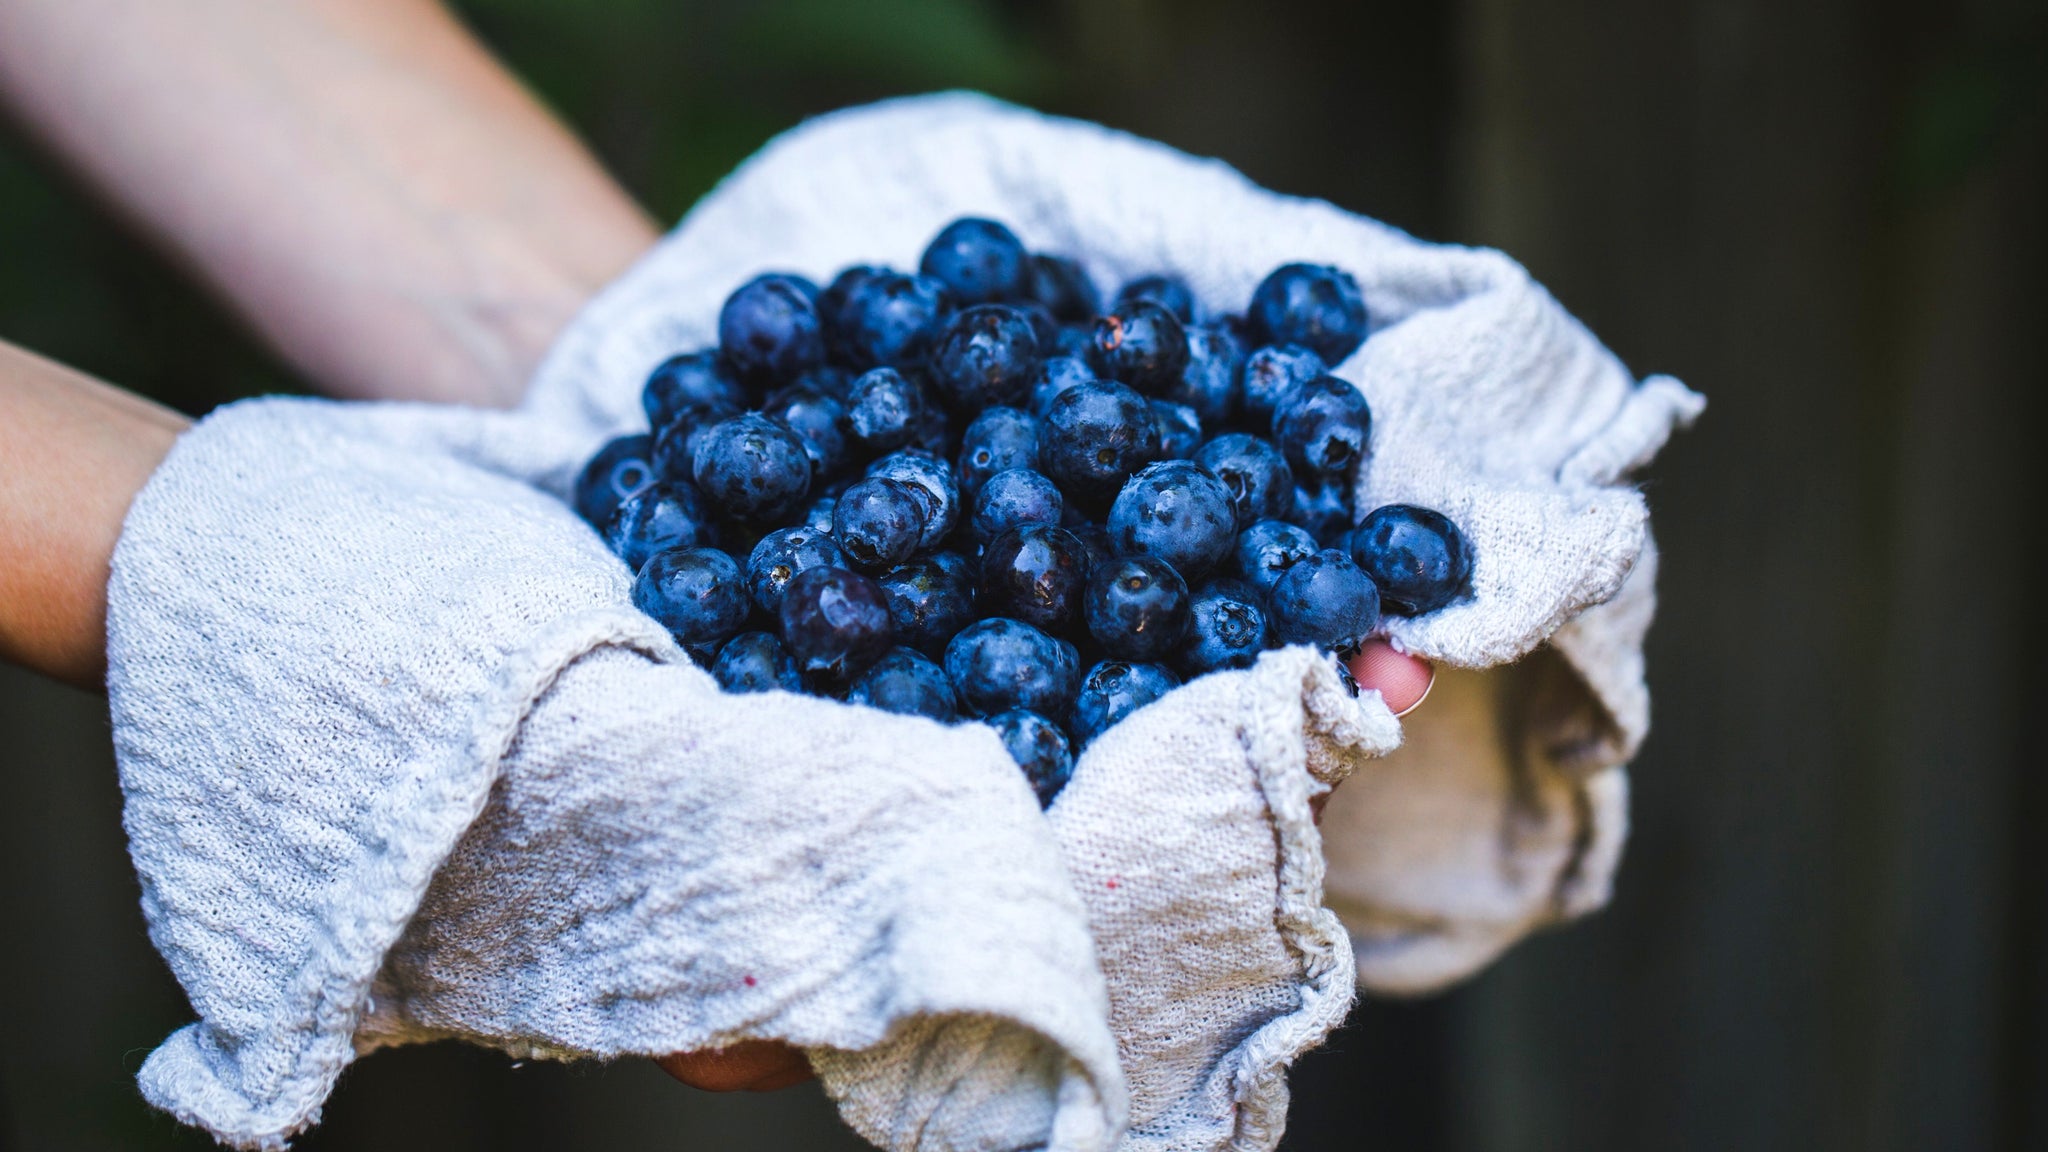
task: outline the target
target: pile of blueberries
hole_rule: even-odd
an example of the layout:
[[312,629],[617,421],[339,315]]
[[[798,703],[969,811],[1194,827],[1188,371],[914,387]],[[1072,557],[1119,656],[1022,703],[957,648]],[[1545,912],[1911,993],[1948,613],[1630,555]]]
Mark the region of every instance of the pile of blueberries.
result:
[[653,433],[612,440],[585,467],[575,493],[577,508],[637,576],[632,598],[730,691],[798,690],[948,722],[975,716],[996,728],[1046,804],[1066,783],[1075,749],[1193,675],[1250,665],[1265,648],[1307,643],[1343,657],[1361,646],[1385,613],[1426,614],[1469,594],[1473,556],[1464,534],[1439,512],[1400,504],[1353,515],[1355,473],[1371,450],[1371,411],[1357,388],[1327,373],[1367,338],[1367,309],[1353,276],[1333,267],[1289,263],[1260,283],[1245,314],[1202,322],[1188,285],[1173,276],[1146,276],[1123,286],[1105,315],[1092,282],[1073,259],[1029,252],[1004,225],[967,217],[947,225],[924,252],[917,274],[864,265],[844,270],[824,289],[797,275],[761,274],[730,295],[719,314],[718,347],[673,356],[647,379],[642,399]]

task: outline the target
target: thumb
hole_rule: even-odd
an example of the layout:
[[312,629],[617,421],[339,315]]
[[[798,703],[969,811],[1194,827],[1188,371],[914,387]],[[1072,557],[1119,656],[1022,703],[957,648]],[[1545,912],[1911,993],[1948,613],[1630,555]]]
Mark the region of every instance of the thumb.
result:
[[1428,662],[1399,651],[1382,638],[1367,641],[1349,663],[1353,677],[1361,688],[1378,690],[1389,710],[1397,717],[1407,714],[1421,704],[1428,694],[1434,679],[1434,669]]

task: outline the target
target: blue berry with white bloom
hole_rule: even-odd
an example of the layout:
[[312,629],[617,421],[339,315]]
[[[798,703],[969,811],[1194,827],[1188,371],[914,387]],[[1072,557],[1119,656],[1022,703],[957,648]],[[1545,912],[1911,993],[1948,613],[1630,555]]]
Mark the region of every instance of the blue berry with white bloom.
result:
[[697,486],[718,508],[741,519],[765,523],[792,514],[806,503],[812,476],[811,459],[802,439],[781,423],[756,413],[748,413],[711,426],[692,442],[692,473]]
[[998,303],[973,306],[955,314],[948,322],[930,356],[929,369],[933,386],[940,399],[956,413],[971,414],[994,405],[1010,405],[1026,398],[1042,359],[1037,335],[1029,317],[1018,309]]
[[1326,549],[1292,566],[1275,584],[1268,598],[1269,624],[1273,639],[1281,644],[1311,644],[1346,656],[1356,651],[1379,623],[1380,613],[1378,591],[1370,578],[1342,550]]
[[1000,223],[983,218],[968,217],[955,220],[944,227],[925,249],[920,262],[920,271],[944,284],[963,306],[1023,298],[1029,286],[1028,252],[1012,231]]
[[757,388],[785,382],[824,362],[824,331],[814,303],[815,287],[797,277],[772,273],[756,277],[729,296],[722,307],[718,323],[720,354],[738,378]]
[[1026,468],[1015,468],[998,473],[983,485],[975,500],[975,509],[971,524],[972,534],[977,541],[987,543],[1009,531],[1029,525],[1060,526],[1065,505],[1057,486],[1041,474]]
[[1195,303],[1192,291],[1184,280],[1170,274],[1154,274],[1140,277],[1126,283],[1118,292],[1113,305],[1119,309],[1130,302],[1142,300],[1155,304],[1171,312],[1182,325],[1192,325],[1195,319]]
[[1125,556],[1098,567],[1089,578],[1084,605],[1085,619],[1090,635],[1111,656],[1122,660],[1153,661],[1166,659],[1178,648],[1189,626],[1190,600],[1188,585],[1169,563],[1151,556]]
[[715,350],[702,350],[671,357],[652,371],[643,388],[642,399],[651,430],[658,434],[687,408],[722,407],[738,410],[746,401],[745,391]]
[[887,652],[854,681],[846,695],[847,701],[902,715],[921,715],[943,723],[950,723],[958,718],[958,708],[950,680],[940,666],[920,653],[904,647],[896,647]]
[[1304,528],[1278,520],[1263,520],[1249,527],[1239,534],[1235,547],[1235,568],[1238,575],[1262,594],[1268,593],[1287,570],[1321,550],[1317,538]]
[[772,531],[761,538],[749,552],[745,568],[749,596],[762,612],[773,618],[779,615],[784,589],[800,572],[817,567],[846,567],[849,563],[843,551],[827,530],[796,526]]
[[849,393],[846,414],[847,435],[862,455],[873,456],[888,453],[909,445],[916,437],[925,402],[921,386],[895,368],[883,366],[872,369],[855,379]]
[[1012,759],[1016,762],[1035,792],[1042,808],[1048,808],[1072,777],[1073,763],[1070,741],[1056,723],[1038,713],[1016,708],[988,717],[985,722],[997,731]]
[[1235,337],[1222,327],[1202,325],[1187,330],[1188,357],[1178,384],[1166,392],[1168,398],[1192,407],[1205,423],[1218,426],[1231,418],[1238,407],[1245,356]]
[[779,616],[783,641],[808,681],[828,687],[843,687],[888,651],[894,643],[894,630],[885,595],[874,580],[844,568],[817,567],[800,572],[785,586]]
[[1260,521],[1283,518],[1290,511],[1294,484],[1293,475],[1283,455],[1271,442],[1247,433],[1228,433],[1205,443],[1194,455],[1195,462],[1221,482],[1230,495],[1238,527],[1242,529]]
[[963,559],[955,553],[939,552],[889,570],[875,579],[885,595],[898,643],[939,658],[950,640],[976,619],[973,579]]
[[1014,469],[1033,469],[1037,468],[1040,422],[1022,409],[995,406],[984,411],[963,432],[956,474],[963,495],[971,502],[987,480],[998,473]]
[[607,442],[586,464],[574,486],[573,504],[579,516],[602,533],[621,503],[656,483],[658,478],[652,461],[653,441],[649,435],[640,434],[619,437]]
[[1251,667],[1266,645],[1268,631],[1263,596],[1243,580],[1225,579],[1210,583],[1195,593],[1191,601],[1189,625],[1176,662],[1181,671],[1190,678],[1216,670]]
[[947,646],[944,665],[964,711],[985,716],[1021,708],[1048,716],[1065,715],[1073,702],[1079,679],[1078,654],[1072,645],[1021,621],[993,616],[962,630]]
[[1077,741],[1084,748],[1107,729],[1178,686],[1180,682],[1168,669],[1155,664],[1105,660],[1091,667],[1081,682],[1072,709],[1072,730]]
[[1256,426],[1266,426],[1282,399],[1298,385],[1327,372],[1327,365],[1312,350],[1296,345],[1275,345],[1257,349],[1247,358],[1241,373],[1239,398],[1242,417]]
[[1185,328],[1172,312],[1148,300],[1131,300],[1096,323],[1093,362],[1099,372],[1148,396],[1164,396],[1179,385],[1190,355]]
[[920,364],[928,354],[954,305],[942,282],[930,277],[883,272],[866,278],[853,287],[839,311],[834,343],[850,366],[862,370],[884,365],[903,367]]
[[1382,606],[1390,615],[1415,616],[1433,612],[1470,593],[1473,563],[1472,547],[1456,524],[1437,511],[1404,504],[1383,506],[1366,515],[1349,539],[1349,554],[1379,589]]
[[1145,399],[1124,385],[1098,381],[1071,386],[1060,393],[1047,408],[1040,444],[1040,470],[1059,485],[1069,502],[1095,507],[1107,506],[1133,474],[1160,457],[1159,420]]
[[1277,268],[1255,290],[1247,317],[1253,337],[1261,344],[1298,344],[1315,351],[1328,365],[1340,365],[1365,341],[1368,329],[1367,310],[1358,283],[1348,272],[1329,266],[1296,263]]
[[1156,398],[1148,401],[1159,423],[1161,444],[1161,460],[1185,460],[1193,457],[1203,441],[1203,429],[1200,417],[1191,406]]
[[797,692],[802,690],[801,678],[794,660],[778,638],[770,632],[752,631],[735,635],[721,647],[711,669],[712,674],[724,691],[736,693],[764,692],[774,690]]
[[952,467],[942,458],[921,449],[912,448],[900,450],[871,463],[866,470],[867,477],[893,479],[914,485],[925,494],[926,525],[919,544],[919,550],[937,549],[956,525],[961,514],[962,498]]
[[868,478],[851,485],[839,496],[835,505],[833,534],[855,567],[875,572],[904,562],[916,551],[925,528],[926,498],[910,483],[883,478]]
[[1041,419],[1045,417],[1055,399],[1066,390],[1081,384],[1096,383],[1098,378],[1084,358],[1069,353],[1046,358],[1035,378],[1029,399],[1030,411]]
[[654,554],[673,548],[711,545],[715,533],[709,511],[696,488],[686,482],[648,486],[620,503],[604,533],[607,545],[628,567],[637,572]]
[[1069,258],[1054,255],[1036,254],[1029,258],[1026,297],[1062,324],[1087,324],[1092,322],[1100,309],[1100,294],[1079,263]]
[[1327,482],[1352,475],[1370,450],[1371,411],[1362,393],[1347,381],[1324,374],[1297,385],[1277,406],[1272,421],[1273,438],[1298,478],[1315,478]]
[[631,592],[634,605],[669,630],[679,644],[695,656],[707,661],[723,643],[739,631],[747,617],[750,605],[739,566],[725,553],[714,548],[686,547],[657,552],[639,571]]
[[1231,553],[1236,538],[1236,520],[1230,493],[1219,480],[1190,461],[1166,461],[1148,466],[1130,480],[1116,498],[1109,515],[1108,530],[1119,552],[1139,553],[1160,557],[1186,577],[1201,578]]

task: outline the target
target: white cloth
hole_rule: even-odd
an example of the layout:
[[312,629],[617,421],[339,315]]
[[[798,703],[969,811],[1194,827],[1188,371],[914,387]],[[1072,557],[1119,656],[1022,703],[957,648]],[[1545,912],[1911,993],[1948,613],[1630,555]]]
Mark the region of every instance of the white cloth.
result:
[[[1642,499],[1615,481],[1698,403],[1672,381],[1639,386],[1512,263],[1494,253],[1430,246],[1332,208],[1263,193],[1225,167],[1103,130],[958,96],[883,104],[813,121],[747,163],[565,333],[519,414],[264,400],[220,412],[184,438],[132,508],[109,585],[109,680],[130,834],[153,936],[202,1017],[151,1056],[140,1077],[150,1100],[236,1144],[272,1148],[309,1124],[348,1060],[381,1045],[450,1035],[548,1057],[663,1053],[761,1036],[804,1045],[850,1124],[888,1149],[1103,1149],[1136,1149],[1271,1149],[1285,1120],[1285,1064],[1343,1017],[1355,972],[1343,928],[1322,903],[1323,855],[1308,801],[1399,743],[1399,728],[1373,692],[1352,700],[1320,658],[1296,649],[1187,685],[1101,737],[1046,820],[991,733],[782,694],[723,696],[627,601],[628,574],[559,501],[581,461],[607,436],[639,425],[638,382],[665,355],[710,343],[719,303],[732,286],[767,268],[825,277],[849,262],[910,264],[939,225],[966,212],[1006,219],[1033,248],[1077,254],[1099,281],[1178,270],[1214,309],[1239,308],[1265,270],[1293,258],[1339,264],[1360,277],[1377,332],[1340,372],[1364,387],[1378,420],[1360,505],[1410,498],[1458,518],[1478,549],[1475,602],[1393,629],[1409,649],[1474,669],[1513,660],[1551,639],[1616,717],[1640,691],[1639,635],[1582,613],[1615,595],[1646,544]],[[1470,859],[1423,857],[1436,889],[1457,893]]]

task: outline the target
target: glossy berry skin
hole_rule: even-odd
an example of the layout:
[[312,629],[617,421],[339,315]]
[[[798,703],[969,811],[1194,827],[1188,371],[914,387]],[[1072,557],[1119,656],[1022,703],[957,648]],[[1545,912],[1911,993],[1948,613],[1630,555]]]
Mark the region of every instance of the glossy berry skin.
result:
[[573,506],[585,521],[602,533],[621,503],[657,482],[657,476],[652,462],[653,442],[650,436],[642,434],[618,437],[606,443],[586,464],[579,476],[573,492]]
[[909,483],[883,478],[867,478],[852,485],[840,495],[835,505],[833,535],[855,567],[871,572],[889,568],[908,560],[917,549],[924,530],[926,497]]
[[1149,403],[1159,423],[1161,444],[1160,458],[1168,460],[1184,460],[1192,458],[1203,441],[1203,426],[1200,418],[1193,407],[1160,399],[1150,399]]
[[947,323],[930,357],[929,368],[933,387],[940,400],[955,412],[971,415],[993,405],[1008,405],[1024,400],[1042,361],[1037,336],[1029,317],[1019,309],[999,304],[984,304],[957,312]]
[[1242,530],[1260,521],[1280,519],[1290,511],[1294,482],[1293,475],[1282,453],[1270,441],[1245,433],[1229,433],[1212,439],[1195,453],[1195,462],[1221,482],[1230,495],[1238,528]]
[[1230,494],[1220,481],[1190,461],[1167,461],[1148,466],[1127,483],[1109,511],[1108,530],[1119,553],[1155,555],[1172,566],[1185,577],[1200,579],[1230,554],[1236,538],[1236,521]]
[[1081,681],[1072,709],[1071,728],[1077,742],[1084,748],[1106,730],[1142,707],[1158,699],[1179,685],[1180,681],[1167,669],[1156,664],[1104,661],[1091,667]]
[[652,430],[658,434],[686,409],[702,407],[726,407],[737,411],[746,401],[745,391],[714,350],[702,350],[671,357],[653,370],[643,387],[642,402]]
[[1048,807],[1071,778],[1073,767],[1071,748],[1065,735],[1056,724],[1044,716],[1028,710],[1016,709],[989,716],[985,722],[997,732],[1009,754],[1023,772],[1038,798],[1042,809]]
[[1194,324],[1195,306],[1193,293],[1187,284],[1178,277],[1166,274],[1154,274],[1140,277],[1126,283],[1119,291],[1113,304],[1116,310],[1131,302],[1143,300],[1156,304],[1172,313],[1182,325]]
[[971,502],[987,480],[998,473],[1014,469],[1035,469],[1037,465],[1040,422],[1028,413],[1017,408],[995,407],[982,412],[963,433],[956,471],[956,476],[964,497]]
[[1075,536],[1061,528],[1032,524],[1007,532],[991,541],[981,559],[980,604],[984,613],[1016,619],[1049,632],[1062,633],[1077,621],[1089,573],[1087,549]]
[[848,396],[845,418],[847,437],[859,453],[870,458],[906,447],[915,438],[924,405],[923,391],[920,385],[893,367],[877,367],[863,374],[854,381]]
[[1189,356],[1186,329],[1170,311],[1148,300],[1132,300],[1096,322],[1093,363],[1098,372],[1148,396],[1165,396],[1180,385]]
[[1177,650],[1189,627],[1190,597],[1187,584],[1168,563],[1150,556],[1125,556],[1095,569],[1088,582],[1083,611],[1089,633],[1108,655],[1121,660],[1156,661],[1165,659]]
[[1015,468],[998,473],[985,484],[975,499],[974,513],[970,525],[975,540],[986,544],[1009,531],[1029,525],[1059,526],[1064,512],[1063,499],[1056,485],[1041,474],[1027,468]]
[[1160,457],[1159,421],[1144,398],[1124,385],[1095,381],[1065,389],[1048,407],[1040,442],[1040,470],[1059,485],[1069,502],[1098,508],[1112,501],[1130,476]]
[[841,548],[828,532],[804,526],[776,529],[762,537],[750,551],[745,567],[747,587],[751,601],[772,619],[779,615],[783,594],[789,582],[803,571],[818,567],[847,567],[849,562]]
[[811,464],[814,479],[836,474],[849,460],[849,447],[844,430],[846,411],[842,402],[819,388],[801,382],[778,390],[764,402],[763,413],[779,421],[800,438]]
[[882,365],[905,367],[923,362],[954,305],[942,284],[931,277],[884,273],[868,277],[853,288],[840,311],[834,344],[848,364],[859,371]]
[[1321,545],[1334,547],[1344,542],[1353,526],[1352,519],[1354,508],[1350,485],[1346,482],[1319,483],[1312,481],[1297,485],[1293,496],[1292,507],[1286,519],[1308,531]]
[[944,665],[963,710],[974,715],[990,715],[1022,708],[1047,716],[1065,716],[1074,698],[1079,680],[1078,654],[1073,646],[1021,621],[998,617],[981,620],[960,632],[947,646]]
[[1218,580],[1205,586],[1192,597],[1188,631],[1178,654],[1177,666],[1189,678],[1222,669],[1250,667],[1267,644],[1268,632],[1263,596],[1241,580]]
[[924,716],[943,723],[950,723],[958,718],[958,708],[951,683],[941,666],[910,648],[896,647],[885,654],[854,681],[846,695],[847,701],[898,714]]
[[885,595],[874,580],[843,568],[817,567],[800,572],[785,586],[779,616],[784,643],[809,681],[831,686],[847,684],[881,657],[894,644],[894,630]]
[[1327,373],[1327,366],[1312,350],[1295,345],[1275,345],[1256,350],[1247,357],[1241,373],[1239,398],[1242,417],[1255,426],[1268,425],[1281,400],[1297,385]]
[[920,272],[941,282],[962,305],[972,305],[1024,298],[1028,285],[1028,254],[1014,233],[1000,223],[982,218],[967,217],[955,220],[944,227],[925,249],[920,262]]
[[1273,639],[1279,644],[1309,644],[1347,656],[1359,648],[1379,622],[1379,595],[1371,579],[1341,550],[1326,549],[1292,566],[1275,584],[1268,598],[1269,625]]
[[1167,391],[1168,398],[1192,407],[1206,424],[1217,427],[1229,420],[1238,408],[1245,356],[1236,339],[1225,329],[1215,326],[1195,326],[1187,329],[1188,357],[1179,382]]
[[828,355],[844,358],[841,333],[845,330],[847,307],[853,295],[866,281],[880,275],[890,274],[891,270],[885,267],[873,265],[856,265],[842,269],[817,297],[815,306],[825,331]]
[[767,631],[740,632],[721,647],[710,671],[724,691],[736,693],[762,692],[774,690],[797,692],[802,690],[801,678],[794,660],[778,638]]
[[1469,543],[1455,523],[1434,510],[1399,504],[1379,507],[1363,518],[1349,539],[1349,554],[1379,589],[1383,609],[1391,615],[1414,616],[1431,613],[1469,594],[1474,556]]
[[1060,355],[1044,360],[1034,380],[1029,400],[1029,408],[1033,415],[1043,419],[1060,393],[1077,385],[1098,382],[1095,373],[1083,358],[1071,355]]
[[1035,253],[1029,259],[1026,296],[1062,324],[1090,324],[1100,311],[1100,296],[1095,286],[1079,263],[1069,258]]
[[1260,344],[1298,344],[1313,350],[1330,366],[1340,365],[1365,341],[1368,328],[1367,311],[1359,286],[1351,274],[1330,266],[1289,264],[1272,271],[1254,292],[1247,318],[1253,338]]
[[1327,481],[1351,475],[1369,452],[1371,413],[1363,394],[1349,382],[1325,374],[1296,386],[1277,407],[1272,420],[1273,438],[1298,478],[1316,477]]
[[1235,571],[1260,594],[1267,594],[1287,570],[1321,550],[1317,539],[1304,528],[1278,520],[1263,520],[1249,527],[1239,534],[1234,551]]
[[633,605],[668,629],[679,644],[699,658],[708,660],[721,644],[739,631],[747,617],[750,606],[740,569],[730,556],[715,548],[672,548],[653,555],[639,571],[632,590]]
[[824,361],[824,331],[813,300],[816,290],[793,276],[770,273],[752,279],[728,297],[721,310],[718,323],[720,354],[738,378],[757,388],[788,381]]
[[671,548],[708,546],[715,535],[709,511],[697,490],[686,482],[650,486],[621,502],[604,532],[606,544],[635,573],[655,554]]
[[866,470],[867,477],[892,479],[914,484],[929,497],[925,507],[926,525],[919,544],[919,550],[936,549],[953,529],[961,515],[962,499],[952,468],[945,460],[920,449],[904,449],[872,462]]
[[972,579],[957,554],[937,553],[887,571],[876,578],[885,596],[899,644],[916,649],[936,658],[942,656],[949,641],[976,618]]
[[809,505],[800,526],[821,534],[829,535],[832,529],[832,519],[837,499],[836,495],[824,495],[817,498]]
[[714,425],[740,415],[742,410],[734,406],[719,404],[686,407],[655,435],[652,462],[659,477],[670,482],[680,481],[694,483],[694,451],[702,441],[702,434]]
[[1091,573],[1097,567],[1111,562],[1119,555],[1106,526],[1100,523],[1077,517],[1070,512],[1064,519],[1063,527],[1081,542],[1087,555]]
[[714,424],[695,439],[691,450],[693,477],[698,487],[717,509],[741,519],[765,523],[793,513],[805,503],[812,479],[811,459],[802,439],[784,425],[760,414],[750,413]]

